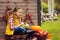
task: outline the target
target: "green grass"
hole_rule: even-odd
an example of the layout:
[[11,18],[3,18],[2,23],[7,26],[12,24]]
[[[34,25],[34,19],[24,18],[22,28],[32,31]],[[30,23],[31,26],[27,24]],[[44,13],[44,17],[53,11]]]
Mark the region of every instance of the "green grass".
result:
[[56,21],[51,21],[43,22],[42,25],[41,25],[43,30],[47,30],[49,34],[50,33],[53,35],[52,40],[60,40],[60,15],[58,15],[58,20]]

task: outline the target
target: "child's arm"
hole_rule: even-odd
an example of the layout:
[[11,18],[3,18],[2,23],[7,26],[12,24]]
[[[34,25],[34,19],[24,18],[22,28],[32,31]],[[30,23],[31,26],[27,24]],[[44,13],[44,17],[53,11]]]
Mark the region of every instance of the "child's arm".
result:
[[21,26],[25,23],[22,22],[17,26]]
[[18,25],[15,27],[14,24],[13,18],[10,18],[9,21],[11,30],[12,29],[13,29],[17,27],[19,27],[23,25],[25,23],[22,22]]

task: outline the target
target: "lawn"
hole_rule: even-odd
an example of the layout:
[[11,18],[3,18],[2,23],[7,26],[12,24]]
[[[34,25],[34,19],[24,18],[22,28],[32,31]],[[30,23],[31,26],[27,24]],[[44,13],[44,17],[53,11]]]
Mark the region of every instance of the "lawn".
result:
[[43,22],[41,26],[43,30],[47,30],[49,34],[50,33],[53,35],[52,40],[60,40],[60,15],[58,15],[58,20],[55,21],[51,21]]

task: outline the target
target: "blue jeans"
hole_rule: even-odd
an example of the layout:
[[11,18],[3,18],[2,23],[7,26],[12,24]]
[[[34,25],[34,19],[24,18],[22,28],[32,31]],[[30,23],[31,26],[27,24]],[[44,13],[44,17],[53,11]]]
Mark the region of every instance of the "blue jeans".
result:
[[36,31],[30,30],[26,31],[28,30],[26,30],[22,27],[18,27],[14,29],[14,35],[17,35],[28,34],[28,36],[32,36],[35,32]]
[[27,31],[22,27],[18,27],[14,29],[14,35],[18,35],[27,34]]

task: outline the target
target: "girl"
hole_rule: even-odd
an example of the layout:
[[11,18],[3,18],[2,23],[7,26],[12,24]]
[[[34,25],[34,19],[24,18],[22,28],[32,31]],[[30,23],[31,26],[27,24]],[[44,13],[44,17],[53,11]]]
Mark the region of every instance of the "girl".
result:
[[6,40],[9,40],[11,35],[17,35],[26,34],[27,33],[25,29],[22,27],[20,26],[23,24],[22,19],[22,9],[18,8],[16,9],[16,7],[14,10],[14,14],[8,18],[8,20],[6,28],[6,33],[5,31],[6,37],[9,36]]

